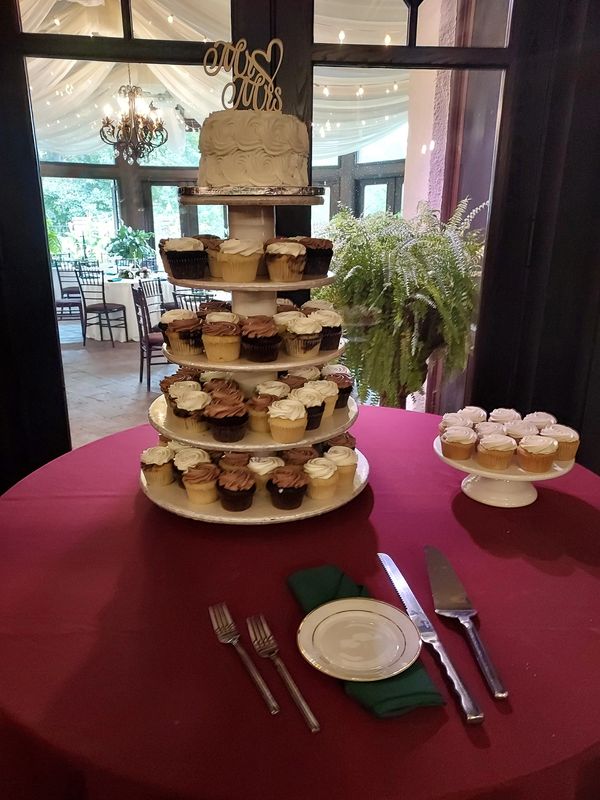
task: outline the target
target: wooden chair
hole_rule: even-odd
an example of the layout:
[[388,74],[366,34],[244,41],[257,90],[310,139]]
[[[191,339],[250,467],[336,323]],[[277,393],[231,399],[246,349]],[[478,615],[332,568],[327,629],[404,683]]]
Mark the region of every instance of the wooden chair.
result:
[[77,279],[75,266],[64,263],[56,263],[53,265],[56,272],[61,295],[61,299],[69,299],[75,297],[81,299],[81,294]]
[[140,280],[140,287],[143,291],[148,306],[149,314],[155,313],[161,314],[168,310],[177,308],[176,302],[165,302],[162,287],[162,281],[158,278],[146,278]]
[[136,314],[139,335],[140,353],[140,364],[139,383],[143,381],[144,362],[146,363],[147,373],[147,390],[150,391],[151,385],[151,366],[157,364],[168,363],[162,353],[163,338],[162,333],[151,330],[149,310],[143,289],[132,286],[132,292]]
[[198,311],[199,305],[212,299],[213,295],[211,293],[202,290],[194,291],[187,290],[183,291],[176,289],[174,292],[174,299],[178,308],[184,308],[194,311]]
[[[128,337],[126,311],[125,305],[116,303],[107,303],[105,293],[104,271],[99,269],[90,269],[78,266],[76,273],[78,283],[83,301],[83,306],[85,319],[83,329],[83,344],[86,345],[86,330],[91,325],[98,325],[100,329],[100,339],[104,341],[104,327],[107,327],[112,345],[114,349],[113,329],[124,329],[126,341]],[[116,315],[116,319],[111,319],[111,315]]]

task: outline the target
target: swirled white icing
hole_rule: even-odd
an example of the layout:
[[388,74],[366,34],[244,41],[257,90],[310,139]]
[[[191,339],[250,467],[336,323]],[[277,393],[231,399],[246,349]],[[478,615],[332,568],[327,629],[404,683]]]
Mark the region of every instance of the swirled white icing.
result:
[[316,300],[310,300],[306,302],[301,306],[302,310],[307,311],[309,314],[311,310],[319,310],[321,309],[334,310],[334,306],[332,302],[323,300]]
[[552,454],[556,452],[558,448],[558,441],[554,438],[546,436],[536,435],[524,436],[519,443],[519,447],[527,453],[536,454]]
[[487,422],[480,422],[475,425],[475,429],[477,434],[480,438],[487,435],[496,434],[501,434],[505,433],[505,427],[501,423]]
[[471,420],[474,424],[484,422],[487,420],[487,414],[484,409],[474,406],[467,406],[457,411],[458,414]]
[[196,312],[188,309],[173,309],[165,312],[160,318],[160,322],[166,325],[175,320],[186,319],[193,319],[197,318]]
[[308,186],[308,160],[309,144],[307,126],[294,116],[268,111],[251,111],[226,110],[211,113],[202,126],[200,137],[200,165],[198,182],[200,186]]
[[345,365],[339,364],[328,364],[323,367],[321,371],[321,375],[325,378],[326,376],[334,374],[343,374],[347,375],[351,378],[351,372]]
[[288,374],[291,376],[296,376],[304,379],[307,381],[314,381],[320,378],[320,374],[319,369],[313,365],[308,367],[303,367],[294,369],[289,371]]
[[499,434],[491,434],[493,435],[486,436],[481,439],[479,443],[479,447],[484,450],[490,450],[506,452],[516,450],[516,442],[511,437]]
[[309,314],[309,319],[315,319],[324,327],[341,327],[343,322],[342,316],[338,313],[329,309],[320,309]]
[[559,424],[553,424],[541,430],[540,435],[546,437],[546,436],[551,437],[560,442],[573,442],[579,440],[579,435],[577,431],[567,426]]
[[268,407],[268,414],[270,418],[278,418],[290,420],[298,420],[303,419],[306,415],[305,407],[300,401],[287,398],[275,401]]
[[286,326],[288,331],[295,334],[314,334],[322,332],[322,325],[317,320],[306,317],[291,319]]
[[535,435],[538,431],[537,426],[530,422],[523,420],[513,420],[504,424],[504,433],[509,436],[518,440],[522,439],[524,436]]
[[556,424],[557,420],[553,415],[542,411],[537,411],[525,415],[524,420],[533,424],[540,430],[548,426]]
[[473,426],[472,420],[455,412],[449,412],[444,414],[440,423],[440,429],[445,430],[450,427],[454,426],[469,427]]
[[147,449],[142,452],[140,458],[141,463],[147,465],[163,465],[169,462],[173,458],[173,454],[169,447],[156,446]]
[[325,453],[324,457],[334,462],[338,466],[348,466],[356,464],[358,459],[356,452],[350,448],[345,446],[333,446]]
[[275,255],[290,255],[296,257],[306,254],[306,248],[302,245],[296,242],[284,241],[278,241],[267,245],[265,253]]
[[323,397],[316,391],[308,386],[304,386],[291,391],[290,398],[301,402],[306,407],[314,407],[322,405],[323,401]]
[[451,426],[446,429],[442,435],[443,440],[450,443],[473,444],[477,441],[477,435],[473,429],[465,426]]
[[273,320],[276,325],[285,326],[289,320],[305,316],[302,312],[290,310],[291,311],[286,311],[277,313],[273,316]]
[[233,254],[247,256],[263,253],[263,246],[262,242],[255,240],[249,240],[229,239],[224,241],[220,245],[220,252],[228,254]]
[[204,246],[201,240],[190,237],[183,237],[181,238],[174,238],[165,240],[164,247],[164,251],[175,251],[179,252],[198,251],[204,251]]
[[256,385],[256,394],[264,394],[276,397],[280,399],[288,396],[290,392],[290,387],[286,384],[279,381],[266,381]]
[[200,384],[194,381],[180,381],[169,387],[168,392],[169,396],[174,399],[180,398],[190,393],[196,393],[201,391],[201,387]]
[[334,381],[326,380],[315,380],[310,383],[310,388],[318,392],[323,399],[336,396],[339,394],[339,388]]
[[278,467],[284,466],[285,462],[281,458],[273,456],[263,457],[251,457],[248,464],[248,469],[255,473],[263,476],[268,474]]
[[211,461],[209,454],[203,449],[191,447],[184,447],[175,456],[174,461],[175,467],[179,470],[183,472],[190,468],[202,463],[210,463]]
[[232,312],[209,312],[206,316],[206,322],[232,322],[237,324],[240,320],[240,316]]
[[189,412],[204,409],[211,401],[211,396],[207,393],[203,391],[193,391],[184,394],[175,401],[178,409],[184,410]]
[[328,479],[332,477],[337,471],[337,466],[333,461],[323,457],[319,457],[308,460],[304,466],[304,470],[311,478]]
[[505,423],[511,421],[521,419],[521,414],[514,409],[502,408],[496,408],[489,414],[489,421]]

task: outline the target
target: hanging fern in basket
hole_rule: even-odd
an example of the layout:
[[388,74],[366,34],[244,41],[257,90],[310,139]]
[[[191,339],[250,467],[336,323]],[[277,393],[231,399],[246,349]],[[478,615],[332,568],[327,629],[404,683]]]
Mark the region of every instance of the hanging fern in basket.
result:
[[444,348],[446,369],[450,372],[465,368],[478,292],[483,247],[480,232],[471,230],[472,222],[482,205],[468,213],[468,198],[459,204],[449,220],[445,224],[427,203],[420,204],[416,218],[409,220],[387,212],[356,218],[349,209],[343,209],[332,218],[326,235],[334,241],[334,268],[337,281],[319,293],[343,309],[349,341],[344,360],[355,374],[361,399],[375,392],[385,405],[403,405],[408,394],[420,390],[426,377],[428,357],[438,348]]

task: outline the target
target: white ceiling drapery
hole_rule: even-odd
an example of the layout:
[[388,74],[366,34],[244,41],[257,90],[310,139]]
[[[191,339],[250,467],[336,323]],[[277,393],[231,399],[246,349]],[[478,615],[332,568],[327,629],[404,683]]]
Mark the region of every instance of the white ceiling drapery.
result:
[[[108,147],[99,138],[100,121],[106,104],[116,108],[115,96],[120,86],[128,83],[127,64],[30,58],[28,68],[39,149],[66,155],[92,154]],[[407,120],[408,92],[408,73],[403,70],[366,69],[317,67],[314,72],[314,107],[313,154],[315,159],[326,159],[357,150],[381,138]],[[131,77],[154,101],[165,121],[172,149],[184,148],[184,123],[174,107],[181,107],[186,115],[201,122],[210,112],[221,108],[220,96],[228,77],[224,73],[209,78],[199,66],[146,64],[131,66]],[[189,0],[133,0],[134,33],[141,38],[198,40],[204,38],[211,41],[230,39],[230,12],[228,0],[216,0],[202,5],[201,11]],[[108,36],[122,36],[119,0],[20,0],[23,29],[30,30]],[[343,23],[351,31],[346,0],[327,0],[331,16],[316,15],[316,38],[320,29],[334,30]],[[398,8],[397,0],[379,0],[378,5]],[[380,21],[375,24],[381,31],[386,29],[386,23]],[[330,96],[322,94],[326,85]],[[386,12],[382,6],[377,15]]]

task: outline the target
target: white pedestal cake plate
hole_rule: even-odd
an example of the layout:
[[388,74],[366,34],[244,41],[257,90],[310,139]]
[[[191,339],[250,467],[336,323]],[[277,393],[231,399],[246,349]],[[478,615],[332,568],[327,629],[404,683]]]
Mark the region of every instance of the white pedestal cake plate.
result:
[[[287,510],[274,508],[267,491],[257,491],[250,508],[242,512],[228,512],[218,502],[205,506],[195,506],[189,502],[185,489],[174,483],[165,487],[149,487],[142,472],[140,479],[141,488],[153,503],[175,514],[202,521],[229,524],[265,524],[293,521],[323,514],[345,505],[363,490],[368,480],[369,466],[365,457],[357,449],[358,463],[352,488],[338,491],[330,501],[317,501],[305,496],[299,509]],[[275,235],[275,205],[316,205],[324,202],[310,186],[296,191],[275,190],[273,194],[243,194],[226,196],[187,187],[179,191],[182,204],[228,205],[230,238],[265,240]],[[276,443],[269,434],[247,433],[241,441],[229,443],[219,442],[209,433],[196,435],[178,428],[177,420],[167,413],[166,401],[161,396],[149,408],[149,420],[158,431],[170,438],[209,450],[264,453],[291,449],[324,441],[347,430],[356,420],[358,409],[356,401],[350,397],[347,408],[337,410],[314,431],[308,431],[301,441],[291,444]],[[276,313],[277,292],[314,288],[332,283],[335,277],[328,275],[320,277],[309,277],[293,282],[273,282],[264,278],[248,284],[230,283],[209,277],[201,280],[180,280],[170,278],[171,283],[192,288],[232,291],[232,311],[245,316]],[[163,352],[168,360],[181,365],[233,374],[242,388],[249,393],[259,382],[275,379],[278,372],[302,367],[322,365],[339,357],[344,350],[346,342],[342,340],[337,350],[320,352],[308,359],[293,358],[282,352],[275,362],[260,363],[241,359],[234,362],[210,362],[202,355],[185,357],[173,354],[165,345]]]
[[489,506],[510,508],[529,505],[535,501],[538,494],[533,482],[546,481],[565,475],[573,468],[575,461],[559,462],[555,461],[549,471],[542,473],[527,472],[515,464],[502,471],[483,468],[472,458],[463,461],[447,458],[443,455],[439,436],[434,440],[433,449],[443,462],[456,469],[470,474],[461,482],[462,491],[473,500]]
[[327,501],[313,500],[306,495],[299,508],[290,510],[277,509],[273,505],[267,490],[256,490],[251,507],[244,511],[232,512],[223,509],[219,501],[204,506],[191,504],[184,489],[175,482],[165,486],[149,487],[144,476],[140,472],[140,484],[143,491],[150,500],[160,507],[179,516],[205,522],[228,524],[272,524],[295,521],[321,515],[341,507],[357,496],[367,485],[369,470],[368,462],[361,452],[357,450],[358,461],[357,469],[352,487],[344,490],[337,490],[335,496]]

